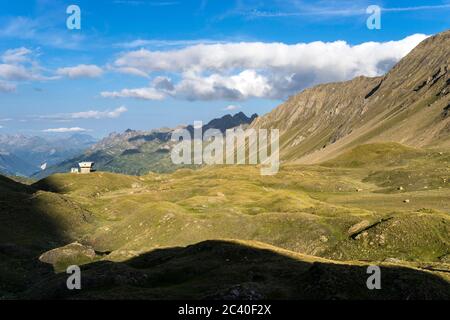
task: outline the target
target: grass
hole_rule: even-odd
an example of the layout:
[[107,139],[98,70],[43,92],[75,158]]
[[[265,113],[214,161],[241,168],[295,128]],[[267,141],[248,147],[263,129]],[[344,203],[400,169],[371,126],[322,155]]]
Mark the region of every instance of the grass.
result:
[[[112,251],[111,259],[122,260],[156,247],[179,246],[217,238],[230,238],[261,241],[286,249],[336,259],[384,259],[392,257],[413,261],[437,261],[448,252],[449,194],[448,183],[439,184],[437,179],[448,171],[448,155],[434,151],[419,150],[392,143],[361,146],[335,159],[317,166],[285,165],[276,176],[259,176],[259,168],[250,166],[223,166],[207,167],[197,170],[181,169],[172,174],[151,174],[135,177],[100,172],[88,175],[55,175],[36,183],[35,187],[55,191],[80,204],[99,221],[97,229],[91,234],[83,236],[86,242],[101,251]],[[387,217],[392,219],[368,231],[367,242],[350,239],[346,231],[363,220],[378,221]],[[427,230],[427,237],[418,242],[410,236],[420,231],[418,225]],[[414,172],[414,184],[408,184],[402,172]],[[369,244],[380,237],[385,244],[381,245]],[[434,178],[437,183],[429,183]],[[402,191],[396,190],[402,185]]]
[[[135,259],[157,248],[181,247],[215,239],[239,239],[243,241],[259,241],[290,252],[336,261],[397,261],[406,266],[424,263],[448,269],[450,241],[450,185],[438,179],[447,179],[449,154],[444,152],[412,149],[395,144],[373,144],[360,147],[324,164],[312,166],[285,164],[276,176],[261,176],[258,166],[219,166],[202,168],[198,170],[182,169],[170,174],[152,173],[139,177],[100,172],[85,175],[67,174],[54,175],[29,186],[24,186],[8,180],[0,181],[0,187],[11,188],[7,197],[11,212],[34,212],[52,225],[34,222],[13,237],[12,233],[13,216],[2,228],[5,238],[29,246],[35,238],[47,239],[44,247],[51,249],[76,241],[93,248],[99,255],[94,258],[76,254],[68,258],[61,247],[52,253],[59,257],[53,267],[62,271],[67,263],[90,264],[95,260],[121,262]],[[56,232],[52,237],[50,232],[41,236],[45,227]],[[413,179],[404,175],[408,171]],[[24,215],[22,219],[34,220]]]

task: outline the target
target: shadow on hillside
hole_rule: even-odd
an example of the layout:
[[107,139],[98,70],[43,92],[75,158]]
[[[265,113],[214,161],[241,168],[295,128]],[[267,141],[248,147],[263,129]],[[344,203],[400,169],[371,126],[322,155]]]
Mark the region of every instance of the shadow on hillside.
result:
[[450,299],[450,283],[430,273],[402,267],[381,267],[382,290],[368,290],[366,284],[367,276],[367,266],[346,265],[324,262],[302,261],[265,249],[261,249],[227,241],[206,241],[184,248],[172,248],[155,250],[121,263],[107,262],[96,262],[82,267],[82,290],[70,291],[66,289],[66,273],[45,277],[23,296],[32,299],[204,299],[249,300],[272,299]]
[[5,298],[25,290],[38,279],[53,275],[53,268],[39,261],[39,255],[48,250],[65,244],[69,241],[68,236],[63,233],[63,229],[56,219],[49,212],[46,207],[45,198],[40,195],[38,191],[31,186],[21,184],[0,175],[0,299]]
[[43,191],[56,193],[60,194],[64,194],[65,190],[52,179],[52,176],[49,176],[37,181],[31,185],[34,189]]

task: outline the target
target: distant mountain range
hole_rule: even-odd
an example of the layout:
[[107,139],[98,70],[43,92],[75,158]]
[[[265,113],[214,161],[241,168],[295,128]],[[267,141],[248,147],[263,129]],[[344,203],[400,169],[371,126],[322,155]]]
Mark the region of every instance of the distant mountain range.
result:
[[75,134],[67,137],[47,137],[16,135],[0,135],[0,173],[7,175],[26,176],[30,176],[44,168],[58,163],[77,154],[93,145],[96,141],[92,136],[84,134]]
[[[172,132],[176,129],[166,128],[147,131],[137,131],[129,129],[122,133],[112,133],[108,136],[86,150],[59,163],[49,166],[45,169],[33,175],[33,178],[40,179],[55,173],[60,173],[69,172],[72,167],[76,167],[79,162],[84,161],[94,161],[96,170],[135,175],[139,175],[146,174],[150,171],[157,172],[170,172],[181,167],[173,164],[170,158],[170,151],[173,144],[170,140]],[[228,129],[240,126],[245,127],[249,125],[258,117],[255,113],[250,117],[246,116],[242,111],[234,115],[226,115],[220,118],[214,119],[203,126],[203,132],[212,128],[221,130],[223,132]],[[192,125],[183,127],[192,133],[194,129]]]

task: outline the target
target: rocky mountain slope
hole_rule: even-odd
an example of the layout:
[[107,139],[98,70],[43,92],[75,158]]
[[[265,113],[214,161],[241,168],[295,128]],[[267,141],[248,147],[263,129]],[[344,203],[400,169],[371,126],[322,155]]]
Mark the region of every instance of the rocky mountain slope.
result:
[[281,136],[281,155],[284,160],[295,161],[303,163],[317,163],[333,157],[360,144],[374,142],[396,142],[415,147],[450,147],[450,31],[446,31],[423,41],[384,76],[375,78],[359,77],[346,82],[324,84],[308,89],[293,97],[268,114],[257,119],[252,126],[256,128],[279,128]]

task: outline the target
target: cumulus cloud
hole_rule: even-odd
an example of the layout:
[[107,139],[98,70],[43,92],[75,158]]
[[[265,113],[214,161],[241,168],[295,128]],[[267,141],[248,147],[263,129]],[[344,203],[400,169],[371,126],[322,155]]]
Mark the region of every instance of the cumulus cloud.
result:
[[81,132],[85,132],[89,130],[83,128],[77,127],[72,127],[70,128],[61,128],[47,129],[43,130],[43,132],[50,133],[70,133]]
[[238,100],[253,98],[284,98],[305,88],[320,83],[347,80],[357,76],[377,76],[385,73],[427,36],[422,34],[416,34],[397,41],[381,42],[368,42],[357,45],[351,45],[344,41],[300,43],[296,44],[249,42],[218,44],[199,44],[180,49],[164,51],[153,51],[142,49],[124,53],[114,62],[115,67],[136,69],[146,75],[159,72],[176,74],[180,79],[176,84],[166,77],[157,79],[147,87],[136,89],[126,89],[116,92],[102,92],[103,97],[130,97],[153,100],[169,96],[191,100],[229,99]]
[[271,95],[272,87],[267,78],[259,74],[253,70],[245,70],[236,75],[228,76],[223,76],[219,74],[214,74],[203,77],[195,74],[185,75],[182,81],[176,85],[173,94],[174,96],[184,98],[188,100],[214,100],[218,99],[233,100],[242,100],[250,98],[263,98]]
[[167,77],[159,76],[160,77],[156,77],[152,82],[153,87],[156,89],[170,92],[174,90],[174,86],[171,79]]
[[337,65],[339,69],[352,71],[356,69],[376,75],[381,71],[377,69],[378,61],[388,59],[397,60],[406,54],[427,36],[417,34],[398,41],[391,41],[382,43],[376,42],[368,42],[353,46],[343,41],[327,42],[315,41],[317,42],[293,44],[249,42],[203,45],[195,45],[183,49],[167,51],[151,51],[142,49],[122,54],[114,63],[120,67],[133,67],[148,73],[159,71],[169,71],[180,72],[194,70],[201,71],[205,70],[216,71],[238,69],[285,69],[289,68],[300,69],[311,67],[320,69],[328,66]]
[[89,65],[82,64],[72,67],[66,67],[57,69],[56,73],[62,76],[66,76],[70,78],[94,78],[99,77],[103,74],[103,70],[99,67],[95,65]]

